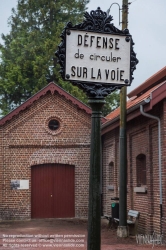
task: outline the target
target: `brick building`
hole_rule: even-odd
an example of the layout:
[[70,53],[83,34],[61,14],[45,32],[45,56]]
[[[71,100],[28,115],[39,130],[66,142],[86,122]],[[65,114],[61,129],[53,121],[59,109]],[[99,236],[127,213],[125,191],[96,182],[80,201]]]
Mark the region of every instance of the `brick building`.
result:
[[51,83],[44,88],[16,109],[0,120],[0,219],[7,219],[38,218],[59,217],[74,217],[87,216],[88,204],[88,186],[90,143],[91,117],[91,109],[53,83]]
[[[87,217],[88,205],[88,190],[90,147],[91,117],[91,109],[52,82],[30,99],[0,120],[0,219],[46,218],[51,217]],[[140,211],[139,231],[143,233],[159,232],[162,224],[162,231],[166,230],[166,66],[134,90],[127,96],[131,99],[127,102],[127,165],[128,169],[127,190],[127,202],[128,209],[134,209]],[[102,214],[111,214],[111,197],[119,196],[118,188],[119,162],[119,108],[103,119],[102,132],[103,163],[102,168]],[[141,115],[140,106],[145,113],[158,117],[161,123],[161,153],[159,153],[158,142],[158,120]],[[161,159],[162,196],[160,189],[159,159]],[[160,203],[162,203],[163,210],[162,219],[160,217]]]
[[[127,103],[127,175],[127,202],[128,210],[133,209],[140,212],[139,227],[139,232],[144,233],[161,232],[161,223],[162,225],[162,232],[166,232],[166,67],[165,67],[148,79],[142,84],[128,94],[129,100]],[[119,108],[113,112],[106,116],[107,121],[102,126],[103,156],[103,214],[111,214],[111,197],[119,196],[119,180],[118,182],[119,171]],[[160,121],[161,135],[161,153],[158,146],[160,134],[158,131],[159,123]],[[160,217],[160,205],[162,205],[162,220]],[[146,117],[145,113],[150,114],[151,117]],[[157,121],[153,116],[158,117]],[[161,166],[161,171],[159,170]]]

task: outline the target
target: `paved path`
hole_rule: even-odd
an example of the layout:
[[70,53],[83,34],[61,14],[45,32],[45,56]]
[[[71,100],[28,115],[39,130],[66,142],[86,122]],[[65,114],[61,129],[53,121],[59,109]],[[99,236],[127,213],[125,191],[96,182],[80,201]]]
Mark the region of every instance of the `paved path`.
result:
[[[66,220],[64,219],[43,219],[41,220],[19,221],[8,221],[0,222],[0,250],[7,250],[11,249],[22,250],[22,249],[27,250],[33,249],[40,250],[44,249],[49,250],[53,249],[58,250],[77,250],[81,249],[83,250],[87,249],[87,224],[85,220],[71,219]],[[101,250],[140,250],[155,249],[162,250],[166,249],[166,246],[139,245],[136,243],[136,239],[134,237],[130,237],[126,239],[116,238],[116,229],[109,229],[106,221],[102,221],[101,233],[102,237],[101,244]]]

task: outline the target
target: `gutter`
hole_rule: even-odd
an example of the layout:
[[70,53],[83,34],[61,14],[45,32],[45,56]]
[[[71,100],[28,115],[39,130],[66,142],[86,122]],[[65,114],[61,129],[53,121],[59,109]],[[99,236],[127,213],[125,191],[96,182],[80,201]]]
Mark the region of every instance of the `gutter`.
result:
[[[112,124],[120,119],[120,115],[118,115],[118,116],[111,120],[106,121],[102,126],[102,130],[103,129],[110,125],[111,124]],[[136,105],[127,110],[127,114],[129,114],[139,108],[140,106],[141,105],[145,103],[144,99],[143,101],[142,101]]]
[[[147,103],[149,103],[149,105],[146,105],[146,111],[148,111],[152,109],[154,105],[158,103],[160,101],[165,98],[166,90],[166,81],[163,82],[163,83],[151,92],[149,98],[147,96],[145,100],[147,101],[150,97],[151,101],[150,102],[146,102]],[[126,113],[127,115],[131,113],[137,109],[140,109],[140,105],[144,105],[145,104],[145,101],[142,99],[140,102],[133,106],[127,109]],[[114,118],[110,120],[108,120],[102,125],[102,129],[104,129],[108,126],[116,122],[120,119],[120,115],[119,115]],[[128,118],[127,121],[129,121]],[[166,67],[165,68],[166,70]],[[128,95],[129,97],[129,94]]]
[[[158,121],[158,146],[159,162],[159,185],[160,201],[160,228],[162,234],[162,227],[161,223],[162,215],[162,176],[161,159],[161,122],[160,118],[149,114],[144,112],[143,107],[143,105],[140,105],[140,111],[142,115],[152,119],[154,119]],[[144,101],[144,104],[150,102],[150,98]]]

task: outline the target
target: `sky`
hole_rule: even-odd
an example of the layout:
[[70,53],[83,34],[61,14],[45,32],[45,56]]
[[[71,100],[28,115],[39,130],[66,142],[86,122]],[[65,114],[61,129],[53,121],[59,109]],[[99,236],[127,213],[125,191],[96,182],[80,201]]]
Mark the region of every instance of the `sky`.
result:
[[[134,79],[130,87],[127,87],[127,91],[128,93],[138,86],[166,65],[166,34],[165,30],[166,24],[166,0],[129,0],[129,6],[128,23],[128,27],[129,31],[133,38],[135,44],[134,46],[134,50],[137,55],[137,58],[139,61],[137,68],[134,72]],[[10,16],[12,7],[16,8],[17,0],[0,0],[0,34],[4,33],[5,34],[9,33],[10,28],[8,27],[7,20]],[[111,1],[105,0],[90,0],[87,11],[96,10],[98,6],[103,11],[107,11],[112,3],[118,3],[121,9],[122,4],[122,0]],[[121,26],[119,26],[119,10],[117,4],[113,4],[110,11],[110,15],[112,15],[114,20],[112,22],[117,28],[121,29]],[[1,37],[0,42],[2,42]],[[121,20],[121,13],[120,18]]]

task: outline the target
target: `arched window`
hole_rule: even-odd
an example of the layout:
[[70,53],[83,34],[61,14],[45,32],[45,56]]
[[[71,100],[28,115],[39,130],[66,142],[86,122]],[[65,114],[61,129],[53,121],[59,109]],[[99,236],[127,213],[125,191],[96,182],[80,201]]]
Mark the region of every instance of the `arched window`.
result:
[[109,185],[114,185],[114,162],[110,162],[109,165]]
[[146,184],[146,155],[142,154],[139,154],[136,158],[136,166],[137,182],[137,187],[145,186]]

